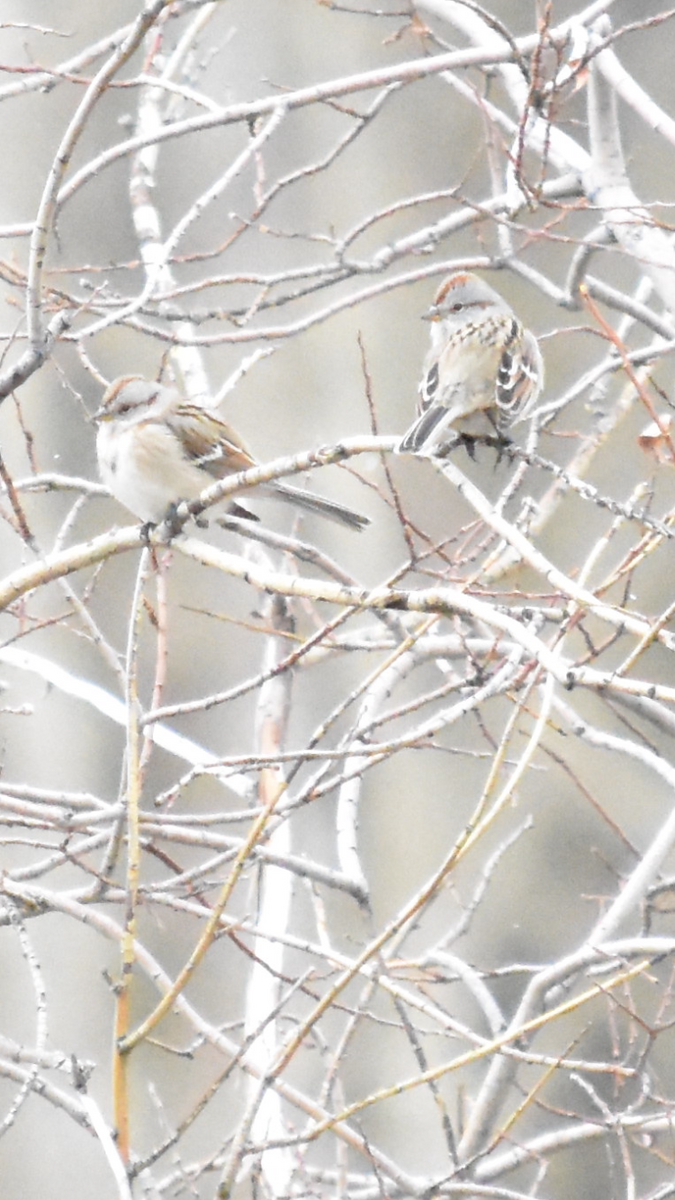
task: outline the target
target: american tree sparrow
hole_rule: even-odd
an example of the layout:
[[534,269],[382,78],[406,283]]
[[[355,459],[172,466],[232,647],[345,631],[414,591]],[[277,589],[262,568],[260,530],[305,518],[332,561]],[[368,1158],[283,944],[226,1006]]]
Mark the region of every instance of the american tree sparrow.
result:
[[[207,487],[217,480],[255,466],[256,461],[241,438],[212,412],[183,398],[176,389],[135,376],[117,378],[109,385],[93,418],[98,425],[97,452],[101,478],[115,498],[143,522],[158,523],[182,500],[192,501]],[[258,486],[258,491],[359,531],[369,524],[369,519],[335,502],[277,481]]]
[[438,453],[450,440],[453,432],[473,437],[488,434],[502,434],[507,427],[530,416],[543,386],[544,366],[536,338],[520,322],[506,301],[486,283],[471,273],[457,273],[443,282],[426,317],[431,323],[431,346],[424,364],[417,418],[397,447],[397,452]]

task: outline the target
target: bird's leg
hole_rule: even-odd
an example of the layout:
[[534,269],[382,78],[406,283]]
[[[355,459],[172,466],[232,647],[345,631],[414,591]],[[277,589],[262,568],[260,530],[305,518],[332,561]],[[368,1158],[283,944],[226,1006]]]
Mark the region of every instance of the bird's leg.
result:
[[140,537],[146,549],[151,549],[151,543],[150,538],[151,534],[157,527],[157,523],[149,521],[143,523],[140,528]]
[[[189,517],[179,514],[179,507],[182,501],[178,500],[169,504],[161,522],[161,526],[166,533],[166,537],[168,541],[180,535]],[[208,521],[200,517],[194,516],[195,524],[200,528],[204,528],[208,527]]]
[[455,431],[450,439],[441,445],[435,453],[435,457],[444,458],[449,456],[457,447],[463,447],[471,459],[475,461],[475,448],[477,443],[484,440],[482,436],[459,431]]

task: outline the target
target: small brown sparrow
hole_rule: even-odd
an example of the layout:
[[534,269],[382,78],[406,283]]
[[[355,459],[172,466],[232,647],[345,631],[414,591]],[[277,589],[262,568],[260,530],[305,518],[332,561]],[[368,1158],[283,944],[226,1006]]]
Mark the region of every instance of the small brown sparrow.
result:
[[[109,385],[93,418],[98,425],[97,452],[101,478],[115,498],[144,523],[160,523],[180,501],[191,501],[215,481],[255,466],[256,462],[244,442],[230,427],[207,409],[183,399],[178,390],[137,376],[123,376]],[[356,530],[361,530],[370,523],[369,519],[335,502],[278,481],[258,485],[258,491]]]
[[486,283],[471,273],[458,273],[444,280],[426,317],[431,323],[431,346],[424,365],[417,419],[399,443],[396,452],[437,453],[450,441],[453,432],[471,437],[502,435],[507,427],[530,416],[543,386],[544,368],[537,340],[520,322],[506,301]]

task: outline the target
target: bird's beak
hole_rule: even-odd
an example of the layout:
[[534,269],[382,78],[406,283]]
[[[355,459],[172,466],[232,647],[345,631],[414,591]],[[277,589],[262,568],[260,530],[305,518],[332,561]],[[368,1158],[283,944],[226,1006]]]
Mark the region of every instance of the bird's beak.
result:
[[90,422],[96,424],[111,418],[107,407],[101,406],[93,413],[89,417]]
[[431,306],[427,313],[423,314],[421,319],[427,321],[436,321],[440,320],[440,315],[436,306]]

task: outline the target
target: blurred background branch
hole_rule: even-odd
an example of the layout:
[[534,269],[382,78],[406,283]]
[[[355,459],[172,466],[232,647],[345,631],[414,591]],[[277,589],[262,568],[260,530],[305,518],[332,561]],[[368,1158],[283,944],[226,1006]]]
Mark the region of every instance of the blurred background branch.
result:
[[[49,0],[7,0],[0,32],[5,180],[0,199],[1,670],[2,674],[0,1134],[6,1194],[174,1198],[449,1196],[665,1196],[672,1186],[673,806],[674,279],[672,71],[675,13],[658,0],[345,0],[118,0],[115,11],[74,0],[57,17]],[[390,454],[413,419],[434,290],[451,271],[474,271],[495,286],[539,340],[547,377],[532,423],[514,426],[512,445],[456,443],[437,459]],[[137,526],[98,482],[91,417],[109,380],[126,374],[168,382],[242,431],[260,465],[219,484],[153,530]],[[310,474],[312,487],[372,518],[362,534],[289,513],[253,485]]]

